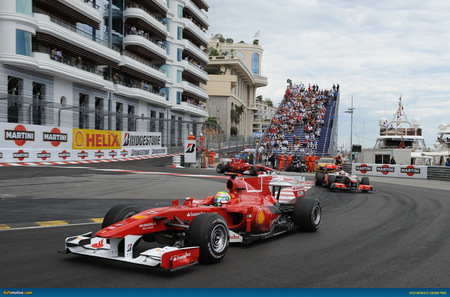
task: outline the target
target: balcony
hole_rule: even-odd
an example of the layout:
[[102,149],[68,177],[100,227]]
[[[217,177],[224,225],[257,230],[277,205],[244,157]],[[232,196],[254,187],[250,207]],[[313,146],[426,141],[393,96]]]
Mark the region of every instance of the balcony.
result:
[[206,90],[193,84],[186,81],[183,81],[182,84],[183,89],[184,87],[184,91],[192,94],[200,98],[205,100],[210,99]]
[[198,79],[205,85],[208,80],[208,76],[207,72],[195,65],[188,61],[184,60],[183,59],[182,64],[184,67],[185,71],[186,71],[193,75],[194,77]]
[[114,86],[115,90],[115,94],[123,96],[129,98],[140,100],[156,105],[166,108],[170,108],[172,105],[167,101],[165,96],[156,93],[148,90],[142,89],[139,84],[134,85],[130,86],[125,85],[116,83]]
[[207,26],[209,25],[209,19],[207,15],[200,9],[190,1],[186,1],[185,9],[188,9],[199,21]]
[[127,19],[131,18],[135,19],[139,19],[143,21],[159,32],[159,34],[163,36],[167,36],[167,31],[166,26],[161,17],[159,17],[144,8],[140,5],[132,3],[129,3],[127,8],[124,13],[124,18]]
[[185,102],[181,102],[181,103],[176,105],[171,108],[171,111],[173,111],[190,114],[196,116],[201,117],[205,117],[208,115],[207,110],[204,106],[199,106]]
[[106,90],[112,90],[112,83],[104,79],[102,73],[96,70],[94,65],[81,65],[78,67],[66,58],[64,60],[58,61],[51,59],[50,54],[35,51],[34,56],[38,63],[39,67],[37,71],[52,76],[60,77],[83,85]]
[[71,9],[95,22],[97,26],[102,22],[102,18],[99,11],[99,6],[95,4],[94,4],[92,0],[80,0],[76,1],[70,0],[59,0],[60,3],[61,1],[65,5]]
[[162,41],[153,40],[153,39],[146,35],[137,33],[138,34],[127,34],[124,38],[124,46],[134,46],[141,47],[152,53],[158,57],[160,61],[165,63],[168,57]]
[[[194,37],[196,39],[203,45],[206,47],[207,47],[209,43],[209,39],[206,34],[206,33],[190,20],[186,18],[182,19],[184,20],[185,27],[184,29],[189,31]],[[183,35],[186,36],[186,34]]]
[[209,58],[207,54],[198,47],[192,43],[192,42],[186,39],[183,39],[185,47],[185,51],[186,51],[193,55],[196,59],[200,61],[201,63],[206,64],[209,62]]
[[107,43],[99,39],[93,40],[89,33],[85,32],[70,25],[62,21],[44,14],[35,13],[35,17],[38,22],[39,26],[38,32],[42,35],[45,35],[48,42],[56,44],[64,44],[64,47],[74,46],[88,52],[90,52],[103,59],[111,62],[107,64],[118,64],[121,60],[120,54],[118,48],[111,48],[107,47]]
[[130,68],[139,73],[142,73],[146,75],[154,78],[163,82],[167,80],[165,72],[154,65],[148,61],[124,50],[122,57],[122,62],[118,65]]

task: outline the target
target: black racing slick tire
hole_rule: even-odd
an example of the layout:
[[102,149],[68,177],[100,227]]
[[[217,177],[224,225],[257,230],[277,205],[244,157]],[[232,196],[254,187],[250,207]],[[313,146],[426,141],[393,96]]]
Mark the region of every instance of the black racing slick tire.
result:
[[322,212],[319,200],[316,198],[299,198],[296,202],[294,206],[293,219],[295,226],[301,231],[309,232],[313,232],[317,231],[319,227],[321,222]]
[[321,185],[319,186],[323,185],[324,179],[324,173],[318,172],[316,172],[315,177],[315,185]]
[[362,177],[361,182],[361,184],[366,185],[370,185],[370,182],[368,177],[366,176],[364,177]]
[[225,170],[224,166],[222,164],[218,164],[216,168],[216,171],[219,173],[223,173]]
[[334,187],[334,185],[333,185],[336,181],[336,176],[334,175],[328,175],[328,180],[327,187],[331,189],[335,188]]
[[217,263],[223,259],[228,249],[230,239],[228,225],[223,217],[214,213],[204,213],[195,217],[190,224],[185,245],[188,246],[199,246],[200,250],[199,261],[203,263],[212,264]]
[[119,205],[112,207],[107,213],[104,218],[102,225],[102,229],[121,221],[126,219],[136,214],[141,212],[142,211],[138,208],[134,206],[124,205]]

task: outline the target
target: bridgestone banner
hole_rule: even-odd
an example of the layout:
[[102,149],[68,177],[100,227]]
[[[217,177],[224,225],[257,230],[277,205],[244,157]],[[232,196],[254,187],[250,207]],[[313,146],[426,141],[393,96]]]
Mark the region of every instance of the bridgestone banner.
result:
[[134,132],[79,129],[52,127],[36,125],[6,123],[2,123],[0,130],[0,163],[25,162],[48,162],[94,160],[102,160],[133,157],[137,157],[167,154],[167,148],[161,147],[161,133],[157,132]]

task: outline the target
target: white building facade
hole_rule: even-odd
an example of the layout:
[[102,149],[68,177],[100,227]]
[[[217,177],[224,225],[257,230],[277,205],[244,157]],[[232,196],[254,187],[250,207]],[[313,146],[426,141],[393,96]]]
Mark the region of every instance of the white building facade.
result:
[[203,69],[209,60],[206,51],[209,41],[205,33],[210,23],[206,14],[209,8],[208,0],[1,0],[0,5],[0,107],[0,122],[15,123],[71,128],[106,130],[158,132],[162,133],[162,145],[170,147],[181,146],[190,131],[199,133],[201,124],[207,116],[206,104],[209,96],[204,87],[208,80],[208,74]]

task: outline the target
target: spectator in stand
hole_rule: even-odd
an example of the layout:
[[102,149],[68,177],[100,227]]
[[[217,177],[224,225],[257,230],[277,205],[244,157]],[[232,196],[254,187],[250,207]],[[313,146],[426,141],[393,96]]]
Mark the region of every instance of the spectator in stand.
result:
[[445,164],[446,167],[450,167],[450,158],[447,158],[447,160]]

